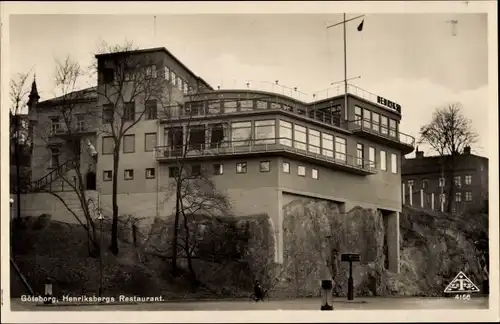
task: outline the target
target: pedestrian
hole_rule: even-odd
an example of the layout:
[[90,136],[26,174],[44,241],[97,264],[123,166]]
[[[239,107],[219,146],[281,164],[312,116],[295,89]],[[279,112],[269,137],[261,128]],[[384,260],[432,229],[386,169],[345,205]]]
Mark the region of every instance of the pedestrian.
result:
[[259,300],[262,301],[264,300],[264,290],[261,285],[259,281],[257,280],[255,280],[254,287],[254,300],[258,302]]

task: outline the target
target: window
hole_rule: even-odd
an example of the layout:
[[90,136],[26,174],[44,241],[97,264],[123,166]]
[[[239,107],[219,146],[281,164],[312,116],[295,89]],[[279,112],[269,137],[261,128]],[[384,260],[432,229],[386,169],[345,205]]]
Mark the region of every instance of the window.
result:
[[397,160],[397,155],[395,154],[391,154],[391,172],[395,174],[396,174],[398,169]]
[[123,138],[123,153],[133,153],[135,150],[135,135],[124,135]]
[[51,130],[50,128],[51,134],[55,134],[60,130],[61,126],[60,121],[58,116],[53,116],[55,117],[50,117],[50,124]]
[[279,128],[280,143],[281,145],[290,146],[291,148],[292,144],[292,123],[285,121],[281,120],[279,121],[280,129]]
[[306,172],[306,168],[304,166],[300,166],[299,164],[297,171],[299,176],[305,176]]
[[191,102],[187,104],[185,110],[188,115],[193,116],[204,115],[205,113],[205,101],[194,101],[196,102]]
[[427,189],[428,187],[428,181],[427,179],[423,179],[422,182],[422,189]]
[[387,155],[385,151],[381,150],[380,151],[380,166],[381,170],[386,171],[387,171]]
[[110,123],[113,121],[114,113],[113,105],[111,104],[104,104],[103,106],[102,115],[103,123]]
[[380,115],[378,113],[372,112],[372,129],[377,132],[381,131],[380,130]]
[[412,187],[413,189],[414,185],[414,180],[408,180],[408,187]]
[[359,143],[357,144],[356,159],[356,165],[359,167],[364,167],[364,145]]
[[76,131],[79,132],[84,131],[85,129],[85,115],[76,115]]
[[471,185],[472,183],[472,176],[470,175],[466,175],[465,178],[465,185]]
[[224,112],[227,113],[233,113],[237,111],[237,101],[233,100],[228,100],[223,103],[224,105]]
[[472,192],[466,192],[465,195],[465,200],[468,201],[472,201]]
[[245,162],[240,162],[242,163],[237,163],[236,166],[236,173],[238,174],[242,174],[247,172],[247,163]]
[[181,79],[177,74],[175,77],[175,86],[179,89],[181,86]]
[[132,169],[125,169],[124,172],[124,179],[127,180],[133,180],[134,176],[134,170]]
[[461,177],[459,176],[455,176],[454,178],[454,182],[455,186],[460,187],[461,185]]
[[250,122],[235,122],[231,124],[231,137],[232,145],[235,146],[245,146],[250,144],[251,142],[251,129],[252,123]]
[[124,108],[123,119],[125,121],[134,121],[135,117],[135,102],[128,102],[124,104]]
[[295,125],[294,130],[294,147],[298,149],[304,150],[308,149],[306,147],[307,137],[306,132],[306,128],[302,126],[298,125]]
[[164,136],[166,144],[171,151],[175,154],[180,154],[182,153],[184,132],[182,127],[173,127],[171,128],[165,128],[164,131]]
[[263,110],[268,109],[268,102],[264,101],[256,101],[256,109],[260,109]]
[[146,179],[154,179],[155,177],[155,168],[146,168],[146,170],[145,175]]
[[145,119],[148,120],[152,120],[157,119],[157,101],[155,100],[147,100],[145,103]]
[[213,174],[216,175],[222,175],[223,173],[223,164],[213,164]]
[[189,139],[188,137],[189,145],[189,149],[200,150],[204,149],[206,142],[206,125],[202,124],[204,125],[198,125],[189,127]]
[[146,77],[149,78],[157,78],[157,74],[156,65],[152,65],[147,67],[146,68]]
[[104,68],[103,71],[103,82],[106,84],[112,83],[114,80],[115,73],[114,69],[110,68]]
[[313,168],[312,171],[312,178],[314,179],[318,179],[318,170]]
[[283,172],[286,173],[290,173],[290,164],[287,162],[283,162],[282,164]]
[[456,192],[455,194],[455,198],[456,202],[461,202],[461,192]]
[[50,162],[50,168],[57,168],[59,165],[60,152],[59,148],[55,147],[51,147],[53,148],[50,148],[51,157]]
[[156,145],[157,139],[157,134],[155,133],[146,133],[145,136],[145,148],[144,148],[146,152],[150,152],[153,151]]
[[310,129],[308,130],[309,134],[309,140],[308,147],[310,152],[319,154],[320,152],[320,132],[316,130]]
[[322,133],[322,144],[321,142],[322,150],[322,155],[333,158],[334,147],[333,140],[333,135]]
[[210,125],[210,140],[211,148],[215,148],[220,147],[225,138],[225,133],[226,125],[224,124],[212,124],[214,125]]
[[192,165],[191,168],[191,175],[193,176],[197,176],[201,175],[202,171],[201,165]]
[[260,164],[260,172],[270,172],[270,161],[261,161]]
[[175,166],[173,167],[169,167],[169,175],[168,173],[169,178],[174,178],[178,177],[179,173],[179,168]]
[[221,102],[218,100],[211,100],[213,101],[208,101],[207,104],[208,113],[211,114],[219,114],[221,111]]
[[276,135],[275,128],[275,120],[273,119],[271,120],[259,120],[254,122],[255,128],[255,144],[274,144]]
[[389,134],[388,133],[388,118],[385,116],[381,116],[381,133],[385,135]]
[[113,171],[111,170],[106,170],[104,171],[103,172],[103,181],[111,181],[112,179]]
[[363,117],[362,114],[362,109],[361,107],[355,106],[355,124],[360,126],[362,125],[362,121]]
[[371,111],[366,109],[363,109],[363,127],[369,129],[371,128]]
[[376,152],[375,148],[371,147],[369,147],[369,156],[370,166],[371,168],[375,168],[376,166]]
[[102,137],[102,154],[111,154],[113,153],[114,145],[114,141],[113,137],[109,136],[104,136],[106,137]]
[[239,112],[240,111],[252,111],[253,109],[253,100],[240,100],[242,101],[238,101]]
[[345,138],[335,137],[335,157],[337,160],[346,161],[346,140]]
[[171,79],[171,70],[169,68],[165,66],[164,71],[165,69],[165,79],[170,81]]
[[440,177],[439,180],[439,187],[445,187],[445,178]]
[[390,131],[390,134],[388,134],[392,137],[396,137],[397,130],[396,121],[397,120],[392,119],[388,120],[390,121],[389,127]]

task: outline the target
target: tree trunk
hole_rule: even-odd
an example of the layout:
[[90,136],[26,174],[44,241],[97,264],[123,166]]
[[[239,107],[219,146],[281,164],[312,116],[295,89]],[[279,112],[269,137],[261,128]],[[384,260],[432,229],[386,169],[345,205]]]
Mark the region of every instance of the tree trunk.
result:
[[14,115],[15,117],[15,153],[16,175],[16,196],[17,202],[16,200],[17,210],[17,219],[20,220],[21,218],[21,187],[20,189],[21,184],[20,167],[19,144],[19,127],[20,129],[19,120],[20,120],[19,115]]
[[176,204],[175,208],[176,208],[174,223],[174,230],[172,244],[172,273],[174,276],[177,275],[177,261],[178,239],[179,221],[180,211],[181,189],[181,181],[180,176],[181,178],[180,172],[182,171],[178,171],[179,173],[177,180],[176,189]]
[[119,152],[120,148],[117,144],[113,153],[113,162],[112,195],[112,227],[110,251],[115,255],[119,254],[118,253],[118,215],[117,192],[118,171],[119,161]]
[[193,277],[194,281],[196,281],[196,274],[193,267],[191,254],[190,243],[190,234],[187,217],[186,216],[183,211],[183,213],[184,227],[186,235],[185,245],[185,249],[188,266],[188,268],[190,272]]

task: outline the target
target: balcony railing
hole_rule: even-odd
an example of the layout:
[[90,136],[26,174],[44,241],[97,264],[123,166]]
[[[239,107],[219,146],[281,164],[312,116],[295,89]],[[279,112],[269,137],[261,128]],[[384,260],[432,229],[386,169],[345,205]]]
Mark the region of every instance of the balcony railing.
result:
[[[302,107],[298,105],[293,107],[284,103],[275,102],[271,98],[267,99],[255,100],[256,101],[263,102],[268,105],[264,108],[257,108],[257,104],[255,104],[249,108],[248,107],[244,108],[238,107],[222,111],[220,110],[215,111],[211,109],[206,105],[199,106],[195,109],[186,110],[185,107],[175,106],[169,107],[164,111],[159,112],[159,118],[165,120],[193,118],[194,119],[212,116],[235,116],[254,111],[278,111],[282,110],[294,115],[300,116],[307,119],[338,127],[344,126],[343,121],[340,114],[338,114],[317,110],[312,107]],[[235,99],[235,101],[251,101],[253,100]]]
[[89,132],[91,131],[89,127],[88,126],[83,124],[79,124],[75,125],[72,129],[68,130],[68,126],[67,128],[66,125],[60,124],[52,124],[50,130],[50,136],[72,135],[75,135]]
[[351,131],[362,131],[374,135],[378,137],[384,138],[397,143],[413,148],[415,145],[415,138],[412,136],[399,131],[399,130],[375,123],[368,119],[358,119],[348,122],[348,129]]
[[175,160],[185,158],[232,155],[237,155],[253,153],[263,153],[286,152],[322,161],[352,169],[356,169],[368,173],[375,173],[376,169],[375,163],[359,157],[350,156],[342,152],[335,152],[334,149],[329,149],[299,141],[293,140],[289,138],[265,138],[265,139],[230,141],[215,143],[203,143],[178,146],[159,146],[154,149],[155,158],[159,160]]

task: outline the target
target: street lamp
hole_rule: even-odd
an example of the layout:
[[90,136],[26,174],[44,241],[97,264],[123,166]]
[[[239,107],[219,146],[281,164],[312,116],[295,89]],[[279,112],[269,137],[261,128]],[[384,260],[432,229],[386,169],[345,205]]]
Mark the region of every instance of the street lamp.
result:
[[102,297],[103,279],[103,273],[102,254],[103,246],[102,241],[103,233],[102,226],[102,222],[104,218],[102,215],[102,214],[99,210],[98,212],[99,214],[97,219],[99,220],[100,226],[100,235],[99,254],[100,276],[100,284],[98,294],[99,297]]

